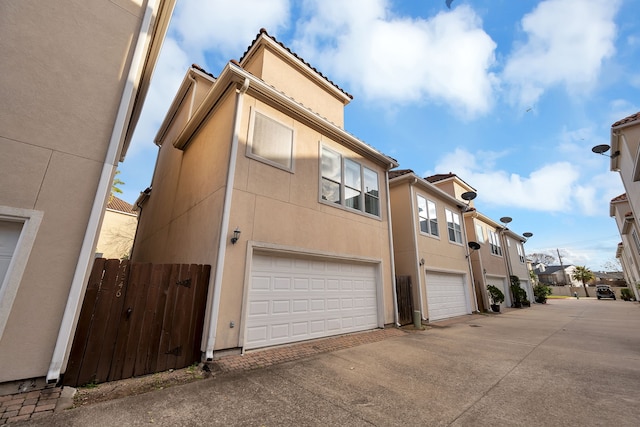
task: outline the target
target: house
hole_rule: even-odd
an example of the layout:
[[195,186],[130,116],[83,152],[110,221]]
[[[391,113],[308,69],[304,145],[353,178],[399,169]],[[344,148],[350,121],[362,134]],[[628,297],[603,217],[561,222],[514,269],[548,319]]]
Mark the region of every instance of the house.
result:
[[467,205],[453,197],[426,180],[417,176],[412,170],[391,170],[389,185],[392,216],[393,243],[396,275],[408,277],[411,284],[412,309],[420,311],[422,320],[434,321],[461,315],[470,314],[478,309],[471,271],[466,233],[463,218]]
[[[513,299],[510,290],[510,276],[517,276],[520,281],[520,286],[526,291],[528,300],[533,301],[533,292],[528,272],[523,244],[527,240],[506,227],[504,223],[499,223],[478,211],[469,203],[469,208],[464,213],[464,224],[469,242],[474,242],[480,245],[479,249],[470,251],[470,257],[476,292],[479,306],[484,310],[489,310],[491,303],[487,290],[487,286],[492,285],[501,290],[505,296],[504,306],[511,306]],[[459,200],[465,200],[465,195],[476,190],[454,173],[431,175],[427,180]]]
[[631,204],[627,194],[625,193],[612,199],[610,203],[610,216],[615,220],[622,240],[619,244],[616,253],[616,258],[620,260],[626,281],[636,297],[636,301],[640,300],[640,292],[636,285],[640,283],[640,231],[637,226]]
[[239,61],[230,61],[216,78],[195,65],[188,70],[155,140],[160,149],[152,184],[136,202],[141,212],[132,257],[134,261],[211,264],[212,268],[201,349],[208,360],[222,354],[375,328],[396,322],[393,258],[388,193],[388,170],[397,166],[395,161],[345,131],[343,114],[351,96],[262,29]]
[[552,286],[566,286],[581,287],[583,286],[582,282],[572,278],[575,271],[575,266],[571,265],[563,266],[557,266],[553,265],[547,266],[540,264],[533,271],[536,276],[537,276],[540,283]]
[[594,276],[593,285],[602,284],[608,285],[612,287],[627,287],[623,272],[604,272],[596,271],[593,272]]
[[57,383],[64,370],[87,280],[94,259],[96,243],[117,163],[123,160],[139,115],[173,8],[175,0],[143,0],[139,1],[99,0],[88,2],[48,2],[25,0],[1,3],[0,8],[0,90],[5,107],[0,117],[0,278],[0,394],[9,394]]
[[132,248],[137,226],[137,213],[132,205],[121,199],[115,196],[109,197],[105,212],[96,247],[96,257],[112,259],[128,259]]
[[637,286],[640,278],[640,229],[636,221],[640,212],[640,111],[611,124],[610,145],[598,145],[591,150],[600,154],[606,153],[610,149],[610,167],[611,171],[618,172],[625,190],[624,194],[613,199],[610,205],[610,213],[616,220],[622,239],[622,248],[619,247],[616,256],[620,259],[628,282],[634,290],[636,297],[638,296]]

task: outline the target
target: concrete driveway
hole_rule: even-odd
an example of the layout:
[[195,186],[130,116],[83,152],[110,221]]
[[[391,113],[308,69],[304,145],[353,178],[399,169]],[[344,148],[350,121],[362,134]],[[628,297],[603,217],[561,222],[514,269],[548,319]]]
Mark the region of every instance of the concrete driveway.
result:
[[551,301],[547,304],[511,310],[499,315],[474,315],[399,337],[324,354],[255,371],[228,373],[195,383],[62,412],[51,417],[31,421],[27,425],[82,426],[146,425],[179,426],[301,426],[325,425],[358,426],[371,425],[476,426],[515,425],[558,426],[637,426],[640,422],[640,303],[582,298]]

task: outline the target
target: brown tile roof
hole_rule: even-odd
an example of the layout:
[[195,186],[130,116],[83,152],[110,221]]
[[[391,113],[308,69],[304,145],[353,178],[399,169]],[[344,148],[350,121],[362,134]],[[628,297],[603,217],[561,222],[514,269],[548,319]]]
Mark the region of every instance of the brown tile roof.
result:
[[113,195],[111,195],[107,204],[107,209],[121,212],[129,214],[137,215],[137,212],[133,210],[133,206],[125,201]]
[[243,54],[239,61],[241,63],[245,57],[262,34],[268,37],[287,51],[300,61],[311,69],[344,94],[351,99],[353,99],[353,96],[341,88],[336,84],[325,76],[322,73],[312,66],[302,58],[292,51],[286,46],[282,42],[278,41],[275,37],[268,34],[267,30],[262,27],[256,37]]
[[197,64],[193,63],[191,67],[203,73],[208,75],[213,78],[215,78],[215,76],[211,73],[207,71],[203,68]]
[[615,127],[638,120],[640,120],[640,112],[636,112],[638,113],[633,114],[618,121],[614,123],[611,127]]
[[627,194],[625,193],[622,194],[616,197],[611,200],[611,203],[621,202],[623,201],[627,201]]
[[425,181],[426,180],[430,182],[433,183],[446,179],[454,177],[456,177],[456,174],[454,174],[450,172],[451,173],[445,174],[438,174],[432,175],[428,177],[425,177]]
[[391,179],[404,175],[411,173],[413,173],[414,172],[410,169],[398,169],[394,170],[390,170],[389,173],[389,179]]

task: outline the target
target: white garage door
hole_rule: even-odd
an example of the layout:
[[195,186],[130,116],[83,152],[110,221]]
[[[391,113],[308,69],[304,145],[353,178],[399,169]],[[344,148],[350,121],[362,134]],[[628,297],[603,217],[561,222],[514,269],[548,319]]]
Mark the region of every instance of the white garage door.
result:
[[432,321],[468,314],[471,312],[467,306],[467,300],[463,275],[427,272],[426,277],[427,300],[428,310],[428,319]]
[[0,289],[2,289],[5,277],[19,239],[23,224],[22,222],[4,221],[0,220]]
[[244,347],[248,349],[280,344],[370,329],[378,327],[378,320],[376,282],[376,266],[369,264],[356,264],[318,259],[296,258],[271,255],[257,254],[253,257],[247,308]]

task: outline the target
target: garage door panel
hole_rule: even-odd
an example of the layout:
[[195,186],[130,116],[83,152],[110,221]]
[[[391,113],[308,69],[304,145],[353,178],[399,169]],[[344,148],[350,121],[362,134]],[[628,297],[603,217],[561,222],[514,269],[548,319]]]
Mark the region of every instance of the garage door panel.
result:
[[464,275],[428,272],[427,271],[426,278],[428,313],[429,320],[432,321],[468,314],[467,299],[465,291]]
[[254,256],[248,296],[248,307],[246,319],[245,348],[254,348],[374,328],[378,326],[375,266],[306,259],[287,258],[260,254]]

